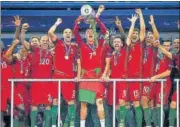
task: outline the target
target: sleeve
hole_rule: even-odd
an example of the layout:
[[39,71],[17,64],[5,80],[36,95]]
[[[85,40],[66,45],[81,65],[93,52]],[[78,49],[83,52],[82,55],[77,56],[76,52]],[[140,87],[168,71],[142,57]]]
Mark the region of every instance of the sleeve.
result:
[[105,44],[105,58],[111,58],[112,56],[112,51],[111,47],[107,44]]
[[76,39],[76,41],[79,47],[80,46],[81,47],[83,43],[82,37],[81,37],[79,33],[79,29],[80,27],[78,23],[75,23],[75,25],[73,31],[74,35]]
[[106,30],[107,30],[105,26],[100,20],[99,18],[96,18],[96,20],[100,28],[102,34],[105,35],[106,34]]

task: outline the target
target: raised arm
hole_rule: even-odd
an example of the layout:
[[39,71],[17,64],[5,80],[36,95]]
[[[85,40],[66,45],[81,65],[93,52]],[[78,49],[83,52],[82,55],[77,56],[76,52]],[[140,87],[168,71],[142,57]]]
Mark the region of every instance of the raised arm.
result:
[[153,15],[150,15],[150,19],[149,24],[151,25],[153,32],[153,33],[155,40],[159,40],[159,33],[157,29],[155,24]]
[[10,47],[9,47],[4,56],[8,63],[9,61],[10,63],[15,59],[13,57],[13,53],[16,48],[16,46],[21,42],[17,39],[15,39]]
[[136,9],[136,13],[137,13],[140,19],[140,41],[143,42],[145,38],[145,33],[146,31],[144,19],[141,9]]
[[74,35],[76,39],[76,41],[79,47],[80,46],[84,43],[83,42],[81,35],[79,34],[79,30],[80,26],[79,25],[83,19],[83,18],[84,17],[80,16],[76,19],[73,31]]
[[28,28],[29,28],[29,24],[28,23],[24,23],[22,26],[21,33],[20,40],[23,46],[28,50],[30,50],[30,45],[25,39],[25,34]]
[[62,23],[62,19],[60,18],[58,18],[54,25],[49,29],[48,34],[53,43],[55,43],[57,39],[57,37],[54,32],[55,32],[55,31],[57,27],[58,26]]
[[125,41],[126,39],[127,38],[122,26],[121,20],[116,16],[116,18],[115,23],[120,33],[122,40]]
[[100,21],[99,17],[104,10],[106,8],[102,5],[100,5],[98,9],[98,11],[96,15],[96,21],[98,24],[100,28],[102,34],[105,35],[107,32],[107,30],[104,24]]
[[14,39],[19,39],[20,32],[21,20],[23,19],[18,16],[14,16],[14,21],[12,21],[15,26],[16,26],[15,35]]
[[131,38],[134,30],[136,19],[137,21],[138,16],[136,15],[133,16],[133,14],[131,20],[129,17],[128,19],[131,23],[131,24],[128,35],[126,42],[127,45],[129,46],[131,43]]

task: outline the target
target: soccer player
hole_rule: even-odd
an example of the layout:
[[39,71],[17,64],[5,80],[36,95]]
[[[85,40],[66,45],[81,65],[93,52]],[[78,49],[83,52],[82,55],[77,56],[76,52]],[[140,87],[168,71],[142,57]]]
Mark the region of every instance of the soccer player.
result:
[[[171,84],[170,77],[171,70],[169,68],[170,63],[170,59],[162,54],[163,53],[159,53],[158,56],[157,63],[156,61],[155,75],[151,77],[151,80],[154,81],[157,79],[161,79],[163,78],[167,79],[167,82],[164,83],[163,88],[164,91],[163,98],[164,105],[168,104],[168,99],[171,88]],[[159,81],[158,83],[154,83],[152,90],[150,94],[150,98],[154,101],[155,101],[155,108],[156,114],[154,115],[155,117],[154,116],[153,121],[155,125],[156,126],[160,126],[160,119],[161,117],[160,112],[161,96],[160,89],[161,87]],[[170,49],[171,42],[169,41],[164,41],[163,44],[163,46],[168,52]]]
[[[75,22],[74,33],[75,37],[79,47],[80,47],[80,52],[82,71],[81,70],[82,76],[82,78],[92,79],[95,78],[101,78],[103,81],[107,75],[109,68],[109,62],[106,61],[106,65],[103,67],[104,62],[103,62],[106,57],[109,57],[106,52],[107,48],[104,44],[106,42],[103,40],[98,40],[98,44],[96,46],[95,43],[93,31],[91,28],[87,29],[85,34],[86,38],[86,43],[84,43],[80,35],[79,34],[79,25],[83,19],[80,15]],[[104,84],[100,82],[81,82],[79,88],[79,100],[81,103],[80,116],[81,122],[80,120],[80,125],[81,127],[85,127],[85,122],[87,114],[87,105],[88,103],[97,105],[97,113],[100,121],[101,127],[105,127],[105,116],[104,111],[103,100],[105,89]],[[102,22],[100,21],[98,17],[96,17],[96,21],[99,26],[101,30],[101,32],[104,36],[107,33],[106,28]],[[103,6],[102,8],[101,7],[102,11],[104,10]],[[104,70],[104,72],[101,71]]]
[[[49,29],[48,34],[50,37],[50,38],[55,45],[54,64],[54,69],[53,78],[59,78],[57,79],[61,78],[65,79],[78,77],[77,78],[77,80],[80,79],[80,72],[81,70],[80,61],[79,57],[77,44],[72,42],[72,34],[73,34],[71,29],[67,28],[63,31],[63,35],[64,39],[63,40],[59,39],[58,38],[54,33],[57,27],[62,23],[62,19],[60,18],[58,18],[54,25]],[[69,126],[74,127],[75,113],[75,84],[72,82],[62,82],[62,86],[61,87],[62,91],[62,95],[68,105],[68,111],[63,127],[65,127]],[[52,119],[53,125],[55,127],[57,112],[57,105],[58,91],[57,83],[53,86],[53,93],[54,91],[53,98],[56,99],[54,102],[54,106],[52,107],[53,121]],[[77,65],[77,77],[75,74],[75,65]]]
[[[159,38],[159,34],[157,30],[156,25],[155,25],[153,16],[151,14],[149,24],[151,25],[152,29],[152,31],[148,31],[146,36],[144,45],[143,54],[143,70],[142,75],[143,73],[143,78],[151,78],[154,74],[155,67],[156,63],[157,49],[152,45],[152,41],[158,40]],[[142,90],[141,103],[143,110],[144,118],[146,125],[147,126],[151,126],[151,122],[152,112],[150,106],[150,101],[149,97],[151,89],[153,85],[153,83],[147,82],[143,82],[142,86]]]
[[[35,43],[32,43],[33,39],[32,40],[30,44],[24,39],[25,37],[25,33],[27,30],[29,26],[26,22],[25,24],[22,25],[21,34],[21,42],[25,47],[27,50],[31,52],[31,78],[43,78],[47,79],[52,78],[52,77],[53,58],[51,53],[49,50],[49,39],[47,35],[42,36],[39,41],[37,38],[34,38]],[[51,112],[51,106],[50,108],[52,101],[52,93],[50,88],[52,87],[52,83],[50,82],[44,83],[46,82],[32,82],[30,91],[31,95],[32,107],[30,117],[31,115],[31,127],[35,127],[36,126],[37,106],[41,104],[44,104],[46,107],[44,114],[45,112],[45,125],[46,127],[50,127],[51,125],[51,119],[52,115],[54,117]]]
[[[128,61],[128,78],[141,78],[142,76],[142,44],[144,40],[145,36],[145,26],[143,16],[141,9],[136,9],[136,12],[140,18],[140,33],[138,29],[135,29],[134,31],[135,23],[135,22],[137,19],[136,15],[135,18],[129,19],[131,23],[131,25],[127,39],[127,41],[126,42],[130,49],[129,48]],[[141,84],[140,82],[132,82],[128,83],[129,87],[129,91],[130,101],[132,101],[135,108],[135,115],[137,126],[138,127],[142,127],[142,111],[140,106],[140,102]]]
[[[162,53],[167,57],[175,62],[175,66],[173,70],[175,69],[174,73],[173,71],[174,75],[174,79],[176,78],[180,78],[179,67],[180,69],[180,50],[178,45],[177,50],[179,51],[175,54],[174,54],[170,52],[163,46],[161,46],[159,42],[156,44],[155,44]],[[169,113],[169,127],[174,127],[175,125],[176,114],[177,102],[176,104],[177,100],[177,94],[176,90],[175,90],[171,98],[170,108]],[[177,42],[174,43],[178,43],[179,46],[180,44],[180,40],[178,39],[173,40]],[[165,90],[164,92],[166,92]]]
[[[13,68],[12,63],[8,62],[6,57],[5,56],[5,55],[7,51],[4,50],[5,47],[4,46],[3,42],[1,42],[1,74],[2,72],[1,79],[1,98],[2,96],[1,101],[1,114],[2,112],[1,121],[1,126],[5,127],[5,124],[3,120],[4,119],[4,115],[7,109],[6,110],[7,105],[7,101],[10,100],[11,88],[10,82],[7,80],[13,78]],[[13,42],[18,40],[19,39],[20,29],[21,21],[22,19],[18,16],[14,16],[14,21],[12,21],[15,26],[16,26],[15,35]]]
[[[123,47],[123,43],[121,39],[121,37],[117,36],[113,39],[113,43],[112,43],[114,51],[113,50],[111,61],[111,74],[110,78],[126,78],[126,73],[128,71],[124,69],[127,69],[125,65],[127,64],[126,60],[126,47]],[[126,107],[127,95],[127,86],[126,82],[117,82],[116,87],[116,97],[117,105],[120,105],[119,109],[120,121],[119,127],[124,127],[125,125],[125,119],[127,112],[128,111]],[[113,104],[113,86],[111,83],[108,92],[108,104],[111,105]]]
[[[14,78],[28,78],[30,74],[30,61],[28,58],[28,53],[26,49],[22,46],[17,54],[13,54],[13,53],[20,41],[19,40],[15,40],[12,45],[7,51],[5,55],[6,58],[8,62],[12,63],[14,67]],[[25,126],[25,120],[27,117],[27,110],[25,106],[27,106],[28,100],[28,96],[27,85],[26,87],[27,82],[17,82],[15,83],[14,92],[14,100],[15,108],[17,112],[14,113],[14,121],[13,125],[16,127]]]

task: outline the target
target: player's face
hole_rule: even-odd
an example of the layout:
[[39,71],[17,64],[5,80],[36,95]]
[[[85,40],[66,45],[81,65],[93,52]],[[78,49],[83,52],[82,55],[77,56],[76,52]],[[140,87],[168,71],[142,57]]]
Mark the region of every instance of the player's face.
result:
[[19,53],[21,58],[21,59],[25,60],[27,57],[28,53],[26,49],[25,50],[24,46],[22,46]]
[[145,41],[147,46],[152,46],[152,45],[151,41],[155,41],[155,39],[152,32],[148,32],[146,36]]
[[113,47],[116,51],[120,49],[122,46],[122,42],[120,38],[115,38],[113,41]]
[[40,40],[41,48],[44,49],[48,49],[49,41],[48,36],[42,36]]
[[63,35],[65,42],[71,42],[72,36],[72,30],[68,28],[63,31]]
[[179,52],[180,48],[180,39],[175,39],[173,43],[173,45],[172,45],[176,52]]
[[35,47],[39,47],[40,43],[38,38],[32,38],[31,43],[31,45]]
[[170,50],[171,42],[168,41],[163,43],[163,47],[168,51]]
[[138,31],[134,31],[132,35],[132,42],[135,43],[139,40],[139,32]]
[[94,44],[94,34],[92,29],[88,29],[86,32],[86,39],[88,43],[93,44]]

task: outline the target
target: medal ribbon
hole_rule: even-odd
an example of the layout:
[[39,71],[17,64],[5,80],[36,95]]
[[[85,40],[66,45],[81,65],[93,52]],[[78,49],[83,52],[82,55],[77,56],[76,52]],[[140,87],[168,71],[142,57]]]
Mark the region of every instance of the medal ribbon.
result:
[[44,58],[42,59],[42,49],[40,47],[40,63],[41,63],[43,62],[41,61],[47,57],[48,53],[48,49],[46,49],[46,53]]
[[65,56],[69,56],[71,49],[71,43],[68,49],[68,47],[64,41],[65,53],[66,51]]

